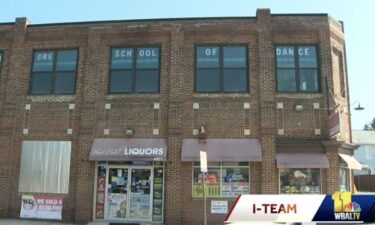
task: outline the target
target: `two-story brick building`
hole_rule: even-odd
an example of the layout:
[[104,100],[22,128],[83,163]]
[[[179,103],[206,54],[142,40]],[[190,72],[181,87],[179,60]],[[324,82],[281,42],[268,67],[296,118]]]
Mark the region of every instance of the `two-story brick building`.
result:
[[[0,109],[1,115],[0,134],[0,216],[19,218],[22,195],[63,196],[62,218],[67,221],[88,221],[93,220],[174,224],[195,224],[203,221],[203,180],[207,180],[208,220],[212,224],[222,221],[226,214],[211,214],[210,205],[213,200],[227,201],[230,206],[239,194],[269,194],[288,193],[292,194],[331,193],[338,190],[352,190],[352,170],[356,166],[352,156],[355,146],[351,144],[349,102],[343,25],[324,14],[270,14],[270,10],[258,9],[255,17],[223,18],[195,18],[86,22],[32,25],[26,18],[17,18],[15,23],[0,23]],[[335,113],[340,116],[341,130],[333,138],[329,137],[328,115]],[[208,165],[207,179],[199,170],[199,150],[207,151]]]

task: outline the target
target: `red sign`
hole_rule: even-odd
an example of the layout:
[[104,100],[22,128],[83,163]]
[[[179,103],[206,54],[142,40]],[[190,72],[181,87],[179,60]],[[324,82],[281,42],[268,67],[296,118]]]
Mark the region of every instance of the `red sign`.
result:
[[328,122],[329,136],[332,137],[339,133],[340,133],[340,116],[339,112],[336,112],[328,117]]

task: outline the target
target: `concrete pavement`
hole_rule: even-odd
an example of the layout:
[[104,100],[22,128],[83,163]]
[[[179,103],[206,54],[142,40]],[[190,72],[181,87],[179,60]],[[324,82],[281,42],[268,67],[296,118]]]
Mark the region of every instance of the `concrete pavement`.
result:
[[[0,225],[85,225],[87,224],[71,223],[66,223],[47,221],[43,221],[37,220],[39,221],[33,220],[28,220],[6,219],[0,219]],[[102,222],[91,222],[86,225],[108,225],[108,223]]]
[[[94,221],[90,222],[86,224],[74,223],[67,223],[48,221],[35,220],[13,219],[0,219],[0,225],[108,225],[108,222]],[[151,223],[143,222],[145,223],[140,223],[140,225],[162,225],[160,224]]]
[[41,221],[25,220],[7,219],[0,219],[0,225],[76,225],[78,224],[64,223],[55,222],[47,221]]

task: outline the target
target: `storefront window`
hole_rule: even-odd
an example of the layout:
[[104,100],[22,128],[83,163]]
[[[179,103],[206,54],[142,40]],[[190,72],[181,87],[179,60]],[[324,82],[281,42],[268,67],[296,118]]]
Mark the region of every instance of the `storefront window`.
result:
[[193,172],[193,197],[203,197],[204,195],[203,188],[204,190],[204,178],[206,181],[206,189],[205,196],[210,197],[235,197],[241,194],[249,194],[249,162],[222,162],[208,163],[208,171],[205,178],[205,174],[200,171],[199,162],[195,162]]
[[340,167],[340,172],[339,170],[340,176],[340,191],[349,191],[349,184],[348,173],[348,169],[344,167]]
[[280,193],[287,194],[320,194],[321,191],[320,169],[296,169],[280,169]]

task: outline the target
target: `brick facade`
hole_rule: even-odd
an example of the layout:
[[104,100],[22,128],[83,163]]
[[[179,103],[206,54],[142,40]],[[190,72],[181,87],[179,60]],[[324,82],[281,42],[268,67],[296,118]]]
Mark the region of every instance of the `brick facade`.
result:
[[[72,149],[69,194],[64,197],[63,220],[80,222],[93,220],[93,209],[95,170],[95,162],[88,160],[93,138],[125,138],[124,129],[131,126],[135,131],[135,137],[152,138],[167,138],[168,155],[165,166],[164,224],[194,224],[202,222],[203,200],[192,196],[192,163],[181,162],[181,147],[183,138],[196,138],[192,131],[203,125],[207,131],[207,138],[258,138],[262,147],[262,162],[250,162],[250,194],[279,194],[279,175],[276,163],[277,143],[278,139],[325,141],[324,147],[331,168],[322,169],[321,176],[323,193],[331,193],[339,189],[339,169],[340,159],[337,153],[343,151],[352,155],[354,147],[342,146],[343,142],[350,143],[350,114],[348,106],[349,93],[346,74],[344,37],[342,24],[334,21],[325,14],[311,15],[271,15],[268,9],[258,9],[256,17],[242,18],[179,19],[95,22],[31,25],[26,18],[17,18],[15,23],[0,24],[0,50],[3,54],[0,83],[0,111],[1,115],[0,156],[0,217],[19,218],[21,194],[18,189],[22,140],[61,140],[72,141]],[[248,51],[248,93],[194,93],[195,47],[199,44],[246,44]],[[153,94],[130,94],[108,95],[108,78],[110,50],[111,46],[146,46],[155,45],[160,46],[160,92]],[[75,95],[64,95],[28,96],[33,49],[58,49],[78,48],[78,64]],[[320,93],[278,93],[276,89],[275,48],[279,44],[303,45],[312,44],[318,46]],[[334,138],[328,139],[327,116],[335,110],[341,111],[342,132]],[[219,224],[225,217],[209,214],[209,224]],[[305,107],[301,113],[294,110],[295,104],[301,104]],[[153,109],[153,103],[160,103],[160,109]],[[199,109],[193,109],[193,103],[199,103]],[[244,109],[244,103],[250,103],[250,109]],[[153,135],[153,129],[159,129],[159,135]],[[244,135],[244,129],[250,129],[250,135]],[[104,135],[103,129],[109,129],[109,135]],[[104,107],[107,103],[111,104],[110,111]],[[69,109],[69,104],[75,104],[74,109]],[[26,104],[30,104],[30,110],[25,110]],[[67,129],[72,129],[72,134],[67,134]],[[229,205],[233,202],[234,198],[229,198]],[[282,108],[276,107],[280,103],[284,104]],[[22,132],[28,128],[28,135]],[[317,102],[319,107],[313,108]]]

